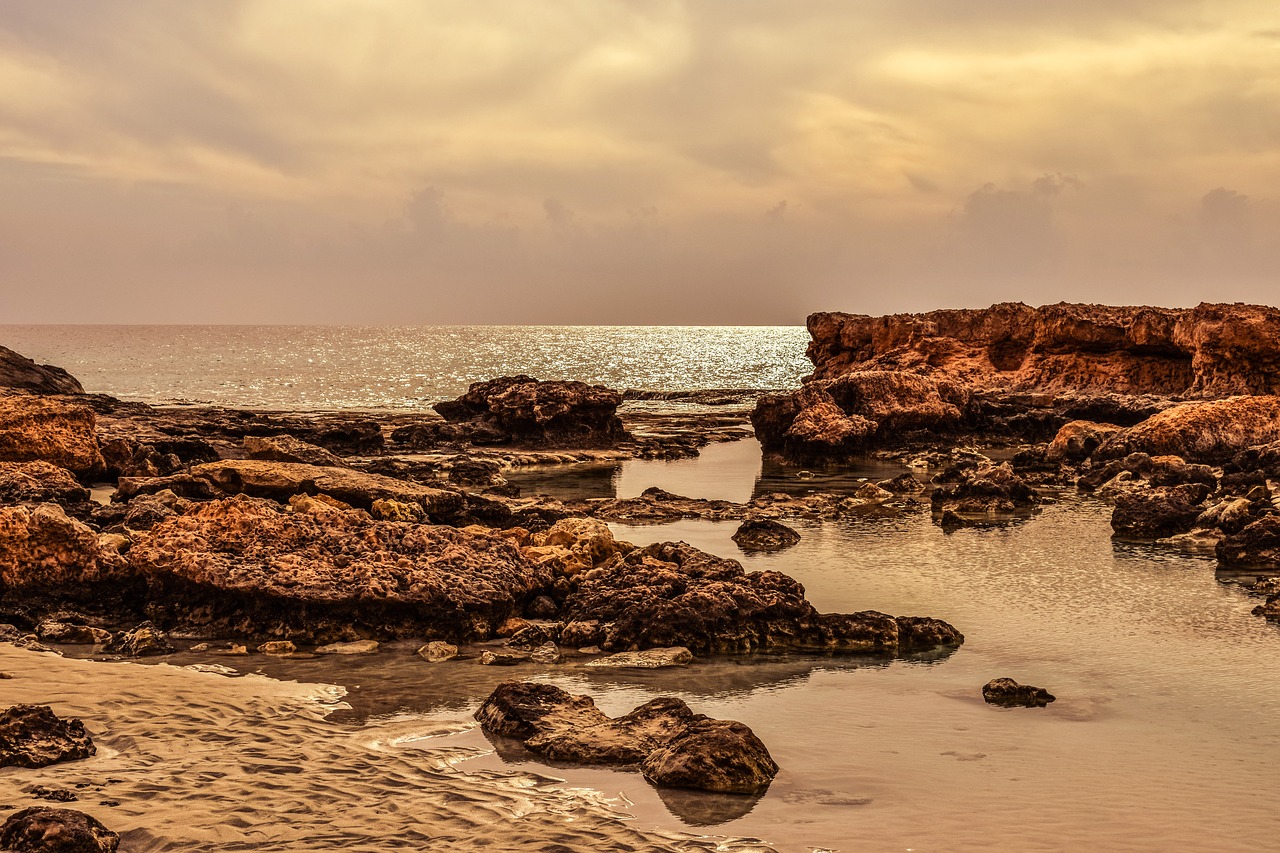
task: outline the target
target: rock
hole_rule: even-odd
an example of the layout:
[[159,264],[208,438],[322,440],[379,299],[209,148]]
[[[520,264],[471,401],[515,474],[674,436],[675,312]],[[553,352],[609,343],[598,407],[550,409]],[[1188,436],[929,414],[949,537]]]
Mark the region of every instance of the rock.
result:
[[982,687],[983,698],[987,703],[1008,707],[1044,707],[1056,699],[1045,689],[1021,684],[1009,678],[996,678]]
[[556,522],[545,534],[534,536],[532,540],[537,543],[523,548],[522,552],[528,559],[561,575],[570,576],[603,563],[622,550],[629,550],[631,546],[615,541],[612,533],[604,522],[593,518],[566,518]]
[[398,501],[390,499],[380,499],[373,502],[371,508],[371,513],[373,517],[380,520],[418,523],[423,521],[426,515],[425,511],[420,504]]
[[795,530],[779,522],[767,519],[749,518],[743,522],[732,536],[732,540],[745,551],[779,551],[797,544],[801,538]]
[[80,383],[63,368],[47,365],[40,365],[10,349],[0,346],[0,388],[15,389],[41,394],[72,395],[83,394],[84,390]]
[[1224,566],[1233,567],[1253,567],[1273,569],[1280,568],[1280,515],[1268,515],[1251,523],[1238,532],[1227,536],[1217,546],[1217,557]]
[[285,434],[270,436],[261,436],[247,435],[243,438],[243,446],[249,459],[304,464],[325,467],[349,468],[350,466],[340,457],[326,449]]
[[432,518],[445,518],[461,509],[463,502],[460,493],[423,486],[413,483],[347,469],[323,467],[294,463],[247,460],[225,460],[196,466],[192,470],[193,476],[207,480],[227,495],[243,494],[286,501],[295,494],[325,494],[356,507],[371,509],[373,502],[382,499],[418,504]]
[[225,656],[241,657],[250,654],[246,645],[228,642],[224,645],[212,647],[208,650],[210,654]]
[[[672,698],[657,698],[616,719],[605,716],[588,696],[574,696],[552,685],[515,682],[499,685],[474,715],[486,733],[522,740],[529,750],[551,760],[600,765],[631,766],[643,763],[645,775],[657,784],[748,792],[761,790],[777,771],[763,745],[740,723],[712,720],[691,711],[683,701]],[[764,775],[763,785],[747,786],[748,776],[757,782]],[[663,752],[683,739],[683,743]],[[655,775],[648,772],[652,763]]]
[[104,827],[97,819],[78,811],[46,807],[32,807],[14,813],[0,827],[0,849],[17,853],[117,853],[120,837]]
[[0,461],[15,462],[43,461],[68,470],[81,477],[92,476],[104,470],[104,462],[97,443],[95,413],[88,406],[63,402],[54,399],[30,396],[0,397]]
[[540,595],[535,598],[526,609],[526,615],[531,618],[540,619],[554,619],[558,614],[558,606],[552,597],[545,595]]
[[892,494],[914,494],[924,491],[925,486],[910,473],[903,473],[892,479],[882,481],[877,484],[880,488]]
[[[937,644],[916,645],[923,633],[904,632],[896,618],[872,612],[820,615],[804,597],[803,587],[791,577],[773,571],[745,573],[739,563],[709,555],[684,543],[657,543],[579,575],[560,611],[566,622],[559,642],[570,647],[597,645],[612,652],[684,645],[696,654],[780,650],[897,654],[933,648]],[[954,628],[936,620],[926,620],[937,624],[944,646],[958,646],[964,639]]]
[[169,654],[176,651],[165,634],[149,621],[141,624],[129,631],[116,634],[103,648],[108,654],[122,654],[132,657]]
[[89,758],[97,751],[82,722],[76,718],[64,720],[56,716],[49,706],[19,704],[0,712],[0,767],[38,768],[65,761]]
[[985,309],[948,310],[881,317],[818,312],[807,319],[812,340],[808,353],[815,366],[814,380],[826,380],[852,371],[872,368],[927,371],[980,388],[1052,391],[1114,391],[1130,394],[1209,396],[1280,393],[1280,310],[1263,306],[1202,304],[1192,309],[1059,304],[1033,308],[1020,303],[1001,303]]
[[1229,473],[1252,472],[1259,472],[1264,478],[1280,479],[1280,440],[1248,448],[1233,456],[1229,464],[1224,466],[1224,471]]
[[432,663],[445,661],[457,657],[459,651],[457,646],[443,641],[432,641],[418,648],[416,653],[425,660]]
[[43,799],[55,802],[69,802],[78,800],[77,794],[68,789],[42,785],[36,785],[29,791],[34,798]]
[[861,500],[878,503],[894,499],[894,493],[882,488],[875,484],[871,483],[865,483],[855,491],[854,496]]
[[1182,403],[1159,413],[1146,420],[1115,435],[1099,448],[1094,455],[1106,459],[1122,457],[1135,452],[1142,452],[1153,456],[1172,455],[1189,461],[1212,463],[1225,461],[1250,448],[1280,440],[1280,396],[1257,396],[1253,397],[1233,397],[1221,400]]
[[221,496],[222,492],[208,480],[196,477],[189,474],[175,474],[170,476],[156,477],[120,477],[116,490],[111,499],[116,502],[127,502],[139,495],[148,495],[166,492],[190,500],[208,500]]
[[165,490],[156,494],[136,497],[127,504],[123,524],[126,529],[132,531],[143,531],[151,529],[154,525],[167,518],[181,513],[190,506],[190,501],[178,498],[171,491]]
[[1226,533],[1237,533],[1257,519],[1253,504],[1248,498],[1235,498],[1225,500],[1208,507],[1195,519],[1195,528],[1215,528]]
[[456,400],[434,404],[435,410],[451,424],[466,424],[472,441],[486,444],[511,442],[536,446],[559,447],[608,447],[625,437],[625,430],[615,411],[623,399],[618,392],[601,386],[578,382],[540,381],[524,374],[472,384],[464,395]]
[[1154,539],[1172,536],[1190,531],[1203,511],[1202,503],[1207,494],[1207,488],[1201,485],[1172,487],[1155,487],[1118,494],[1112,520],[1113,533],[1119,538]]
[[136,601],[139,590],[136,575],[122,556],[99,542],[98,535],[86,525],[69,517],[57,504],[43,504],[33,509],[22,507],[0,507],[0,601],[18,605],[35,612],[56,610],[71,604],[78,604],[126,610]]
[[293,642],[286,640],[282,641],[269,641],[261,644],[257,647],[257,651],[262,654],[274,656],[287,656],[297,653],[297,647]]
[[450,527],[376,521],[360,510],[338,511],[322,516],[311,513],[288,513],[270,501],[241,496],[200,505],[186,514],[163,521],[134,543],[127,558],[147,580],[151,611],[167,620],[217,636],[261,636],[313,641],[368,637],[488,638],[499,623],[522,611],[526,602],[551,587],[552,573],[527,561],[511,541],[501,536],[466,533]]
[[668,743],[652,752],[641,765],[644,777],[656,785],[742,794],[757,794],[766,790],[779,769],[765,746],[746,725],[735,721],[721,720],[700,720],[692,724]]
[[112,636],[111,632],[101,628],[55,621],[43,621],[37,627],[36,634],[44,642],[75,644],[104,644],[110,641]]
[[677,646],[668,648],[654,648],[636,652],[622,652],[587,662],[586,667],[605,668],[624,668],[647,669],[687,666],[693,659],[693,654],[686,648]]
[[[550,626],[525,622],[520,629],[510,634],[507,643],[508,647],[529,651],[548,643],[554,643],[557,637],[559,626]],[[500,627],[497,636],[502,636],[503,631]],[[508,620],[504,627],[509,623],[515,620]]]
[[331,643],[318,647],[314,650],[318,654],[349,655],[366,655],[378,653],[379,643],[373,640],[361,640],[357,641]]
[[90,492],[82,486],[68,470],[40,460],[27,462],[0,462],[0,503],[34,502],[38,503],[51,502],[70,504],[82,503],[89,500]]
[[951,467],[935,478],[935,483],[943,483],[931,494],[931,504],[934,515],[940,515],[948,511],[959,514],[1005,514],[1032,508],[1039,502],[1039,494],[1016,473],[1008,463],[976,465],[961,464]]
[[521,653],[499,652],[495,652],[486,650],[481,653],[479,661],[482,665],[491,666],[511,666],[521,663],[530,659],[528,654]]
[[1060,429],[1045,451],[1045,460],[1052,462],[1077,463],[1087,458],[1110,437],[1122,430],[1119,426],[1082,420],[1076,420],[1068,423]]
[[561,655],[558,648],[555,643],[549,641],[537,647],[530,652],[529,659],[532,662],[545,665],[559,663],[561,660]]

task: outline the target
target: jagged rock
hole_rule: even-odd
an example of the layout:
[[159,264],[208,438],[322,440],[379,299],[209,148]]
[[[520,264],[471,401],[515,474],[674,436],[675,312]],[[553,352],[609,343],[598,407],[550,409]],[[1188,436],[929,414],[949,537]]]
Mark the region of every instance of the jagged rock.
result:
[[192,500],[209,500],[222,495],[222,491],[208,480],[187,474],[175,474],[161,477],[121,477],[117,484],[117,490],[112,497],[113,502],[127,502],[141,495],[153,495],[166,491],[181,498]]
[[642,773],[646,779],[658,786],[689,788],[737,794],[757,794],[767,789],[779,769],[765,746],[746,725],[736,721],[704,719],[694,722],[670,741],[652,752],[642,764]]
[[104,470],[104,461],[97,444],[95,413],[88,406],[35,396],[0,397],[0,461],[15,462],[43,461],[66,469],[81,477],[91,476]]
[[322,516],[311,513],[288,513],[270,501],[241,496],[208,503],[159,524],[131,546],[128,560],[148,578],[152,611],[174,622],[224,636],[271,636],[295,639],[340,639],[355,636],[423,636],[454,639],[488,638],[498,623],[522,611],[525,602],[551,586],[552,572],[532,564],[503,536],[468,533],[449,527],[377,521],[360,510],[337,510]]
[[982,687],[983,698],[987,703],[1008,707],[1043,707],[1057,699],[1045,689],[1021,684],[1010,678],[996,678]]
[[529,540],[534,543],[522,548],[522,553],[533,562],[563,576],[572,576],[605,562],[614,555],[631,549],[630,544],[617,542],[608,526],[602,521],[592,518],[567,518],[557,521],[546,533],[533,535]]
[[286,656],[295,654],[298,651],[296,646],[293,642],[286,640],[281,641],[270,641],[260,644],[256,649],[259,653],[271,656]]
[[443,641],[433,641],[418,648],[416,653],[425,660],[432,663],[445,661],[457,657],[459,651],[457,646]]
[[14,813],[0,827],[0,849],[14,853],[117,853],[120,837],[105,827],[96,819],[79,811],[46,807],[32,807]]
[[603,668],[648,669],[687,666],[693,659],[693,654],[686,648],[677,646],[669,648],[654,648],[636,652],[620,652],[588,662],[586,667]]
[[172,491],[164,490],[155,494],[139,496],[128,502],[123,520],[124,527],[131,531],[141,531],[148,530],[161,521],[185,511],[192,503],[187,500],[176,496]]
[[59,762],[87,758],[95,754],[96,750],[80,719],[62,719],[56,716],[50,706],[19,704],[0,712],[0,767],[40,768]]
[[1280,440],[1280,396],[1255,396],[1179,404],[1115,435],[1095,452],[1095,457],[1110,459],[1141,451],[1153,456],[1172,455],[1194,462],[1222,462],[1252,447]]
[[1217,557],[1223,565],[1234,567],[1280,568],[1280,515],[1268,515],[1249,524],[1237,533],[1229,535],[1220,542],[1217,548]]
[[279,462],[298,463],[323,467],[333,467],[346,468],[350,467],[343,459],[325,448],[306,442],[287,434],[269,436],[246,435],[243,439],[243,447],[249,459]]
[[963,463],[951,467],[934,479],[940,484],[931,495],[931,503],[934,514],[940,515],[948,511],[961,515],[970,514],[1010,513],[1031,508],[1038,503],[1039,495],[1028,483],[1016,474],[1008,462],[999,465]]
[[910,473],[903,473],[891,479],[882,481],[877,484],[880,488],[893,494],[914,494],[924,491],[925,486]]
[[944,622],[928,620],[938,625],[937,642],[920,643],[926,634],[905,630],[896,618],[872,612],[820,615],[805,598],[802,584],[778,572],[744,572],[739,563],[709,555],[684,543],[660,543],[636,550],[575,577],[576,587],[560,608],[566,623],[559,642],[570,647],[598,645],[611,652],[683,645],[698,654],[768,650],[794,650],[894,654],[962,644],[964,637]]
[[782,550],[798,543],[802,537],[795,530],[776,521],[759,518],[747,518],[732,536],[732,540],[745,551],[773,551]]
[[460,493],[427,487],[413,483],[347,469],[323,467],[293,463],[246,460],[226,460],[197,466],[192,469],[192,475],[210,481],[226,495],[242,494],[285,501],[299,493],[314,495],[322,493],[354,506],[369,510],[375,500],[385,499],[418,504],[432,517],[445,517],[462,509],[463,501]]
[[112,636],[111,632],[101,628],[57,621],[43,621],[37,626],[36,633],[40,640],[46,642],[72,644],[104,644],[110,642]]
[[104,651],[111,654],[122,654],[133,657],[170,654],[176,650],[169,641],[167,635],[150,622],[144,622],[130,631],[117,633],[105,646]]
[[448,421],[455,424],[466,423],[470,439],[477,444],[514,442],[527,445],[561,447],[609,447],[625,436],[625,431],[615,412],[622,399],[618,392],[604,387],[577,382],[540,381],[524,374],[471,384],[466,394],[455,400],[435,404],[433,408]]
[[1117,494],[1111,525],[1117,537],[1144,539],[1153,539],[1174,536],[1191,530],[1204,509],[1202,504],[1208,492],[1205,486],[1199,484],[1173,487],[1156,487]]
[[1237,533],[1257,518],[1253,502],[1246,498],[1230,498],[1208,507],[1196,518],[1195,528],[1215,528],[1226,533]]
[[561,655],[557,646],[552,642],[547,642],[530,651],[529,658],[531,662],[545,665],[559,663],[561,660]]
[[1232,457],[1230,463],[1224,466],[1224,471],[1230,474],[1237,474],[1245,472],[1256,472],[1264,478],[1280,479],[1280,440],[1246,449]]
[[35,502],[51,502],[71,504],[82,503],[89,500],[90,492],[81,485],[69,470],[40,460],[27,462],[0,462],[0,503]]
[[1068,422],[1060,429],[1045,451],[1046,461],[1076,463],[1087,458],[1110,437],[1122,429],[1118,425],[1081,420]]
[[[507,645],[511,648],[529,651],[556,640],[559,632],[552,627],[544,625],[528,623],[523,620],[518,620],[524,623],[521,627],[508,635]],[[504,631],[501,627],[496,635],[503,636]],[[509,623],[517,620],[508,620]]]
[[51,611],[70,603],[118,604],[136,595],[135,574],[121,555],[99,543],[98,534],[84,524],[69,517],[57,504],[43,504],[33,509],[22,507],[0,507],[0,602],[14,603],[38,611],[47,606]]
[[387,521],[420,522],[424,520],[426,513],[421,504],[404,502],[390,499],[381,499],[373,502],[371,508],[371,513],[374,518]]
[[366,655],[378,653],[379,643],[373,640],[359,640],[355,641],[332,643],[315,648],[316,654],[351,655]]
[[69,802],[78,800],[78,796],[72,791],[68,789],[42,785],[37,785],[32,787],[30,793],[34,798],[43,799],[55,802]]
[[17,389],[40,394],[61,394],[70,395],[83,394],[84,390],[80,383],[63,368],[49,365],[41,365],[26,357],[8,348],[0,346],[0,388]]

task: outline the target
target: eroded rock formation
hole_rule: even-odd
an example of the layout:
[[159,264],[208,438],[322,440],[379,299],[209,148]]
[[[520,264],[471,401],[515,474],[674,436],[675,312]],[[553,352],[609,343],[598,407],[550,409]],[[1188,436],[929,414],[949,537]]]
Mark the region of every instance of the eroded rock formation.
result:
[[564,447],[597,447],[613,445],[626,434],[616,411],[623,398],[619,392],[601,386],[572,381],[540,381],[524,374],[471,384],[466,394],[455,400],[435,404],[434,409],[452,425],[465,425],[473,444],[521,443],[533,446]]
[[96,423],[94,411],[89,406],[68,403],[52,398],[22,395],[0,397],[0,461],[20,462],[43,461],[69,470],[80,476],[87,476],[102,472],[104,461],[99,449],[95,432]]
[[82,722],[77,719],[64,720],[56,716],[50,706],[21,704],[0,711],[0,767],[38,768],[65,761],[89,758],[97,751]]
[[0,346],[0,388],[18,389],[40,394],[80,394],[85,393],[80,383],[63,368],[47,365],[40,365],[28,358],[6,347]]

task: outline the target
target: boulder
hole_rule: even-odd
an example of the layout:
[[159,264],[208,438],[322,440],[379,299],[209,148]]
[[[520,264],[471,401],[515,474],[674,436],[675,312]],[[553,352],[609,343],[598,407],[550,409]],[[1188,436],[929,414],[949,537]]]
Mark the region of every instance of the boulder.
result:
[[434,663],[449,660],[458,656],[458,646],[442,641],[432,641],[417,649],[416,654],[428,662]]
[[144,622],[131,630],[117,633],[105,646],[104,651],[111,654],[119,654],[136,657],[171,654],[176,650],[170,642],[166,634],[150,622]]
[[21,390],[39,394],[70,395],[83,394],[84,390],[80,383],[63,368],[49,365],[41,365],[26,357],[8,348],[0,346],[0,388]]
[[81,477],[89,477],[104,471],[104,463],[96,438],[96,419],[93,410],[86,405],[67,403],[55,399],[32,396],[0,397],[0,461],[17,462],[43,461],[66,469]]
[[84,603],[96,605],[126,605],[138,595],[136,575],[119,553],[101,543],[97,533],[83,523],[71,518],[57,504],[43,504],[33,509],[22,507],[0,507],[0,601],[18,605],[29,610],[58,609],[69,603]]
[[120,837],[91,816],[75,810],[45,807],[30,807],[14,813],[0,827],[0,849],[14,853],[117,853]]
[[971,514],[1005,514],[1030,509],[1039,502],[1039,494],[1006,463],[998,465],[969,463],[961,463],[947,469],[934,480],[939,484],[930,497],[933,513],[937,516],[949,511],[960,515]]
[[1152,539],[1168,537],[1188,532],[1193,528],[1204,509],[1202,505],[1207,493],[1206,487],[1199,485],[1172,487],[1155,487],[1124,492],[1117,495],[1112,520],[1114,535],[1121,538]]
[[1021,684],[1010,678],[996,678],[982,687],[983,698],[987,703],[1008,707],[1044,707],[1057,699],[1045,689]]
[[249,459],[279,462],[298,463],[323,467],[333,467],[346,468],[350,467],[342,458],[326,449],[286,434],[270,436],[246,435],[243,440],[243,447]]
[[452,424],[466,424],[473,443],[508,443],[552,447],[608,447],[625,437],[626,433],[615,411],[623,399],[619,392],[600,386],[571,381],[540,381],[527,375],[517,375],[472,384],[462,398],[434,404],[435,410]]
[[674,738],[648,755],[642,765],[642,774],[653,784],[666,787],[691,788],[735,794],[758,794],[767,789],[779,769],[765,746],[746,725],[736,721],[703,719],[692,723]]
[[1216,551],[1219,561],[1225,566],[1230,567],[1280,569],[1280,515],[1268,515],[1250,523],[1238,532],[1227,536],[1218,545]]
[[0,713],[0,767],[38,768],[65,761],[89,758],[97,751],[82,722],[76,718],[64,720],[56,716],[48,705],[14,705]]
[[571,647],[597,645],[611,653],[682,645],[697,654],[781,650],[900,654],[962,644],[963,635],[940,620],[923,620],[937,626],[936,632],[905,630],[898,618],[871,611],[852,614],[819,614],[805,598],[803,586],[790,577],[774,571],[745,573],[739,563],[710,555],[684,543],[656,543],[578,575],[560,610],[566,624],[560,642]]
[[486,733],[521,740],[530,751],[552,760],[594,765],[643,766],[645,776],[656,784],[752,794],[766,788],[778,769],[763,746],[743,723],[714,720],[693,712],[683,701],[673,698],[657,698],[616,719],[601,713],[590,697],[570,694],[554,685],[510,681],[497,687],[474,715]]
[[1087,458],[1110,437],[1122,430],[1119,426],[1083,420],[1076,420],[1068,423],[1061,428],[1050,443],[1045,452],[1045,460],[1052,462],[1077,463]]
[[39,622],[36,629],[37,636],[42,642],[89,645],[104,644],[110,642],[112,637],[112,633],[102,628],[51,620]]
[[0,462],[0,503],[34,502],[38,503],[49,502],[72,504],[83,503],[89,500],[90,492],[80,484],[74,475],[66,469],[41,460],[26,462]]
[[731,539],[745,551],[779,551],[797,544],[801,538],[795,530],[779,522],[768,519],[756,518],[749,518],[738,527]]
[[552,572],[529,562],[507,537],[460,531],[450,527],[379,521],[359,510],[336,510],[324,514],[287,512],[271,501],[240,496],[208,503],[160,523],[137,540],[127,554],[131,564],[148,580],[151,612],[163,615],[166,623],[200,628],[215,636],[259,636],[307,640],[423,636],[448,639],[487,639],[502,621],[521,612],[525,603],[551,586]]
[[1245,449],[1231,458],[1231,462],[1224,466],[1224,471],[1229,474],[1237,474],[1245,472],[1256,472],[1261,474],[1263,478],[1280,479],[1280,440]]
[[1280,440],[1280,396],[1238,396],[1220,400],[1182,403],[1159,413],[1114,435],[1094,453],[1096,458],[1114,459],[1139,451],[1153,456],[1172,455],[1192,462],[1221,463],[1250,448]]
[[193,467],[192,475],[210,482],[226,495],[242,494],[284,501],[297,494],[326,494],[353,506],[371,510],[374,501],[385,499],[418,504],[430,517],[444,519],[462,509],[463,501],[460,493],[420,485],[388,477],[341,468],[325,467],[296,463],[249,460],[225,460]]

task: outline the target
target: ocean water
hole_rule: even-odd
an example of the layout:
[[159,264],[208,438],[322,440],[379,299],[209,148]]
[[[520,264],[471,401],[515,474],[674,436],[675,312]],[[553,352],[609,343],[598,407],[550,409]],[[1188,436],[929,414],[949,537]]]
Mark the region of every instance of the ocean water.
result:
[[0,325],[0,343],[41,363],[61,366],[77,377],[88,391],[156,404],[193,402],[267,410],[413,410],[463,393],[470,383],[522,372],[542,379],[578,380],[618,389],[685,390],[716,388],[784,389],[798,387],[801,377],[813,369],[803,354],[809,337],[804,327],[470,326],[172,326]]

